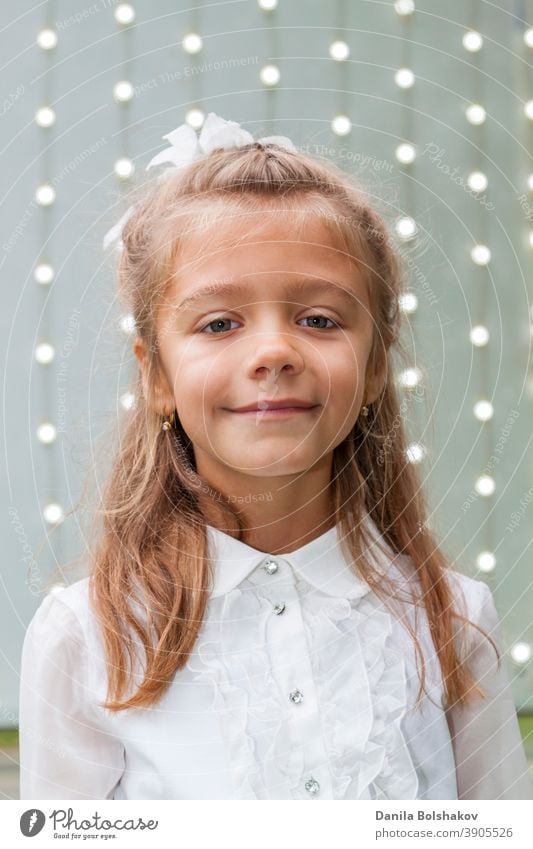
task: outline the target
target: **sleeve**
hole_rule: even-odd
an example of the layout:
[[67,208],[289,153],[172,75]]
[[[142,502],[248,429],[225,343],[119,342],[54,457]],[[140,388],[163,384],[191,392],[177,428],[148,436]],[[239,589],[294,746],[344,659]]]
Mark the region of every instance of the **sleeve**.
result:
[[469,635],[467,661],[472,675],[486,693],[486,698],[476,697],[471,703],[460,708],[451,708],[448,712],[448,720],[452,737],[459,799],[499,800],[533,800],[533,791],[510,685],[505,670],[505,656],[502,650],[501,628],[492,595],[487,585],[480,581],[482,596],[479,614],[474,621],[489,634],[498,647],[501,658],[501,665],[499,669],[495,651],[491,643],[478,631],[470,626],[467,631]]
[[104,730],[98,720],[94,704],[87,687],[87,650],[81,626],[74,612],[54,595],[47,595],[30,622],[23,644],[21,666],[19,716],[20,771],[20,799],[112,799],[114,790],[124,770],[124,750],[121,741]]

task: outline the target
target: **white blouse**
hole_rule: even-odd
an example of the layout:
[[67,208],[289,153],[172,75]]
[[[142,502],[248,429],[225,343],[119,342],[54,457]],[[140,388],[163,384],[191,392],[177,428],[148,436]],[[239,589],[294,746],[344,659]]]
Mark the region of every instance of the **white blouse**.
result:
[[[21,799],[533,799],[533,792],[510,687],[503,666],[498,671],[493,647],[471,627],[472,670],[489,696],[462,710],[443,711],[443,685],[425,614],[418,617],[418,632],[426,658],[427,694],[418,710],[413,710],[419,685],[413,644],[404,627],[349,568],[335,527],[294,552],[271,557],[208,525],[209,544],[216,557],[214,586],[195,650],[156,707],[111,713],[98,706],[107,694],[103,647],[88,602],[88,577],[45,597],[30,623],[23,646],[20,695]],[[468,616],[489,632],[501,648],[498,616],[487,584],[453,573],[453,586],[464,593]],[[372,551],[379,567],[400,575],[399,566],[410,560]],[[371,533],[384,544],[374,523],[366,516]]]

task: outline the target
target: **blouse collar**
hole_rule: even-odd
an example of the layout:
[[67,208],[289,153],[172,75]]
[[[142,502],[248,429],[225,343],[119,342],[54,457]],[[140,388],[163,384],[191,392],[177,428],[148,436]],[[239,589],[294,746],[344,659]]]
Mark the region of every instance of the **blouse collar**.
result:
[[[359,598],[370,591],[368,584],[355,575],[344,552],[339,527],[335,526],[295,551],[275,555],[268,552],[258,550],[207,524],[208,543],[215,560],[214,583],[212,597],[220,596],[234,589],[265,561],[279,559],[288,562],[300,578],[327,595],[345,598]],[[372,559],[376,569],[383,574],[388,570],[396,556],[367,512],[362,519],[373,541],[368,554]]]

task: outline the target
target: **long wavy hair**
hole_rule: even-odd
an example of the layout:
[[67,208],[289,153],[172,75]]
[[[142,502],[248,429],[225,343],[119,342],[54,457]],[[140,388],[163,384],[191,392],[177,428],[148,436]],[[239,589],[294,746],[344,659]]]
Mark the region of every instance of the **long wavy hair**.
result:
[[[252,227],[268,209],[320,216],[369,280],[374,332],[371,354],[372,366],[385,376],[381,393],[370,406],[368,418],[359,417],[351,432],[333,451],[331,485],[332,522],[338,525],[344,549],[355,572],[388,605],[399,598],[398,588],[377,572],[368,554],[373,543],[362,520],[366,511],[405,570],[406,584],[417,588],[410,601],[426,615],[442,675],[446,708],[486,695],[470,674],[463,642],[465,626],[474,625],[458,609],[448,563],[428,526],[426,506],[417,469],[408,459],[404,415],[395,384],[395,358],[408,362],[401,338],[401,311],[399,307],[405,276],[401,254],[391,240],[385,221],[366,191],[338,167],[299,151],[292,152],[274,144],[253,143],[239,148],[216,150],[183,169],[172,169],[134,192],[134,212],[123,229],[118,275],[119,297],[133,316],[136,332],[148,351],[148,386],[156,385],[162,374],[156,331],[156,313],[167,286],[180,264],[180,248],[197,221],[209,222],[210,211],[223,203],[240,228]],[[192,444],[177,418],[175,428],[162,431],[162,416],[154,399],[145,395],[138,366],[132,388],[137,403],[127,416],[94,523],[89,585],[90,602],[100,627],[108,671],[106,708],[111,711],[152,706],[160,699],[193,650],[205,613],[213,581],[213,553],[208,550],[206,526],[209,522],[208,499],[199,495],[207,490],[239,540],[243,538],[243,526],[239,511],[197,474]],[[425,688],[425,662],[415,627],[401,617],[414,642],[420,681],[417,705]],[[142,676],[134,678],[135,649],[141,649]]]

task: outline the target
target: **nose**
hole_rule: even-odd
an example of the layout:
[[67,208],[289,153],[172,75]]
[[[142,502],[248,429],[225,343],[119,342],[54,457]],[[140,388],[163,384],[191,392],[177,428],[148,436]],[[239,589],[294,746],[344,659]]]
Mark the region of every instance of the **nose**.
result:
[[269,379],[275,378],[282,370],[297,374],[304,370],[304,360],[291,334],[287,332],[265,333],[260,334],[254,341],[256,345],[249,358],[247,366],[248,376],[253,379],[259,376]]

